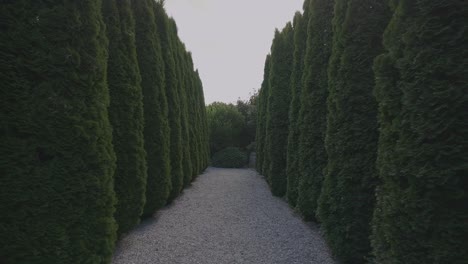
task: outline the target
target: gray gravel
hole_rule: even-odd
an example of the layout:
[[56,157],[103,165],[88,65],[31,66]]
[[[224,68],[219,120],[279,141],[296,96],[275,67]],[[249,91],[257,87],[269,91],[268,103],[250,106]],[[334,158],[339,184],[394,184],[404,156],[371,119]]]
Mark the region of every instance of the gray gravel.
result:
[[152,218],[144,222],[119,242],[112,264],[197,264],[249,263],[256,264],[300,264],[315,263],[320,264],[335,263],[317,227],[303,222],[299,216],[295,214],[283,200],[272,196],[264,179],[252,169],[224,169],[210,168],[200,176],[172,205],[161,210]]

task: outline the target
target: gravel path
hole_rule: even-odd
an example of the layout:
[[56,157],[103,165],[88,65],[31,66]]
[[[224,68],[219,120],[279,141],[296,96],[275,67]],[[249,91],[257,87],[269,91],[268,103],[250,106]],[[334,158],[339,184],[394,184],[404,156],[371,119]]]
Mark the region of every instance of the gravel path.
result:
[[151,219],[145,221],[137,228],[119,242],[112,264],[206,264],[243,263],[262,264],[303,264],[314,263],[321,264],[334,263],[327,247],[317,228],[303,222],[289,207],[283,200],[272,196],[264,179],[251,169],[224,169],[210,168],[200,176],[172,205],[161,210]]

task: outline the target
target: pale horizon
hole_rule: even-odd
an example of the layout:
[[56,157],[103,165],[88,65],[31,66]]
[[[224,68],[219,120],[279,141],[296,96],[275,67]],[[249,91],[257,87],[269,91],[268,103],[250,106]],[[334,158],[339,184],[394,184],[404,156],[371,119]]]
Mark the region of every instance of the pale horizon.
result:
[[264,0],[250,1],[244,0],[238,1],[216,0],[165,0],[165,6],[168,14],[174,18],[177,24],[180,38],[185,44],[188,50],[192,52],[195,67],[199,69],[204,88],[205,101],[207,105],[215,101],[230,103],[235,103],[238,98],[245,100],[249,98],[253,91],[259,89],[263,78],[263,72],[265,57],[269,53],[275,29],[282,29],[287,23],[292,20],[296,11],[302,11],[303,0]]

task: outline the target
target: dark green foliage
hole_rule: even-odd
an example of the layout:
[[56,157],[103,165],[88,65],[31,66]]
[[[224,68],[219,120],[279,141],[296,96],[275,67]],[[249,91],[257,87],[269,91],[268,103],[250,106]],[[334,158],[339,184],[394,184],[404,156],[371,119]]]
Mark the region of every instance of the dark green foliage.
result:
[[[183,158],[182,157],[183,164],[184,186],[188,186],[191,182],[193,177],[192,152],[192,147],[190,143],[189,110],[189,89],[190,84],[187,77],[192,69],[189,69],[186,61],[185,60],[185,50],[183,44],[178,40],[174,40],[174,44],[177,49],[177,59],[179,87],[179,96],[181,107],[181,119]],[[174,33],[176,33],[175,24],[171,24],[174,25],[171,27]]]
[[155,21],[154,12],[154,2],[151,0],[133,0],[132,5],[136,22],[136,43],[139,66],[142,80],[141,84],[143,92],[144,118],[145,122],[144,135],[145,149],[147,153],[147,159],[148,173],[146,195],[146,202],[144,212],[147,217],[166,204],[171,188],[170,168],[169,145],[170,142],[168,118],[168,109],[164,83],[164,64],[159,35]]
[[114,188],[117,198],[116,212],[114,216],[117,222],[119,235],[127,232],[138,223],[144,207],[147,174],[146,159],[146,153],[144,149],[143,131],[144,127],[142,93],[140,84],[141,80],[136,55],[134,28],[134,21],[129,0],[121,0],[116,5],[116,0],[103,0],[103,8],[104,20],[107,26],[107,35],[109,40],[108,79],[110,98],[109,117],[113,130],[113,143],[117,159],[117,165],[114,177]]
[[266,138],[265,152],[269,157],[268,177],[272,192],[276,196],[283,196],[286,192],[287,177],[286,176],[286,155],[287,149],[288,127],[289,126],[288,119],[290,99],[290,82],[293,60],[293,42],[294,32],[291,23],[288,23],[281,33],[276,31],[272,46],[271,61],[271,67],[269,79],[270,84],[268,105],[267,110]]
[[264,150],[265,142],[266,117],[268,99],[268,93],[270,65],[270,55],[267,55],[265,62],[263,82],[259,91],[258,105],[257,120],[256,145],[256,168],[259,173],[265,175],[265,173],[263,169],[265,156]]
[[325,143],[328,156],[327,169],[319,202],[318,216],[322,224],[326,237],[333,252],[345,263],[363,263],[370,250],[369,236],[370,232],[370,221],[374,204],[374,190],[376,183],[376,176],[375,165],[378,133],[377,128],[377,106],[372,93],[374,85],[374,78],[372,68],[372,64],[376,55],[382,52],[381,44],[383,31],[388,21],[388,11],[385,3],[381,1],[369,0],[358,1],[336,0],[335,5],[335,16],[333,20],[333,45],[329,68],[329,88],[327,126]]
[[237,100],[236,107],[240,113],[244,116],[244,126],[240,134],[239,142],[239,146],[244,149],[248,146],[255,141],[255,137],[257,121],[257,105],[258,93],[254,92],[248,100]]
[[207,111],[210,134],[209,132],[210,137],[211,153],[215,153],[227,147],[234,146],[240,147],[239,140],[242,131],[245,125],[245,120],[243,116],[234,105],[219,102],[215,102],[206,107]]
[[377,161],[381,183],[377,193],[377,202],[373,220],[372,244],[376,262],[397,264],[430,263],[468,263],[468,204],[466,163],[467,136],[466,113],[468,102],[466,94],[468,53],[467,49],[466,14],[468,7],[467,1],[440,1],[430,0],[416,1],[402,0],[393,2],[394,16],[386,30],[384,37],[386,52],[375,61],[375,71],[377,83],[375,92],[379,105],[380,136]]
[[245,167],[248,161],[248,155],[240,149],[235,147],[229,147],[214,154],[212,160],[211,165],[215,167],[228,168],[240,168]]
[[286,172],[287,176],[287,199],[289,204],[295,208],[298,195],[298,183],[300,171],[298,165],[299,154],[298,150],[299,144],[299,137],[300,133],[298,120],[301,103],[302,83],[302,79],[306,46],[308,17],[302,15],[301,13],[297,12],[294,18],[294,47],[293,68],[291,76],[291,82],[290,86],[292,99],[291,100],[289,112],[289,132],[287,144],[287,168]]
[[169,202],[178,196],[183,187],[183,175],[182,158],[183,154],[182,143],[181,112],[181,107],[180,103],[179,92],[182,80],[178,80],[176,64],[177,56],[177,48],[173,42],[174,35],[175,32],[170,28],[169,19],[161,3],[158,2],[154,4],[154,12],[156,20],[156,24],[160,38],[162,56],[164,63],[165,89],[168,107],[168,118],[170,130],[170,171],[172,186],[170,194],[168,198]]
[[198,71],[197,69],[195,72],[195,86],[197,98],[197,107],[199,127],[199,132],[198,136],[200,155],[199,160],[200,158],[200,168],[199,173],[201,173],[207,168],[209,160],[210,152],[208,145],[208,122],[206,108],[204,98],[202,82]]
[[0,165],[1,176],[0,193],[0,258],[2,263],[28,264],[33,263],[109,263],[113,252],[116,235],[116,225],[113,218],[115,199],[113,188],[113,175],[115,167],[115,156],[112,146],[111,128],[108,118],[109,95],[106,83],[107,59],[106,47],[107,43],[101,13],[101,1],[18,1],[2,1],[0,12],[0,91],[1,105],[0,146],[1,150]]
[[327,155],[325,149],[325,140],[327,109],[328,83],[327,68],[331,51],[332,31],[332,24],[334,1],[326,0],[312,0],[307,8],[310,13],[310,18],[308,26],[308,34],[307,47],[303,80],[304,85],[301,97],[300,122],[299,128],[300,132],[300,141],[298,149],[299,159],[297,170],[301,172],[299,184],[299,192],[297,206],[299,210],[305,219],[310,220],[315,219],[318,199],[320,194],[323,180],[324,169],[327,163]]
[[196,143],[198,130],[196,115],[196,105],[195,89],[194,84],[193,63],[190,52],[185,52],[185,58],[187,70],[186,81],[187,98],[188,102],[188,113],[189,133],[190,137],[189,140],[191,148],[192,177],[193,179],[197,176],[200,171],[202,166],[199,161],[199,145]]

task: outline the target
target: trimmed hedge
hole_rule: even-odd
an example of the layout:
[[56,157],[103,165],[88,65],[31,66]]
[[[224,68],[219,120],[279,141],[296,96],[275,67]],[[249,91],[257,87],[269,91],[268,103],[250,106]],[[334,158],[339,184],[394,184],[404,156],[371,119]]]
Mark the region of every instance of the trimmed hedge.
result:
[[290,81],[293,63],[293,43],[294,31],[291,23],[288,23],[282,32],[276,31],[272,46],[271,59],[271,68],[269,78],[270,87],[269,88],[269,99],[267,109],[266,138],[265,152],[269,161],[267,171],[269,181],[273,195],[277,196],[281,196],[285,195],[287,186],[286,167],[286,159],[288,131],[289,124],[288,119],[290,100]]
[[316,213],[324,175],[324,170],[327,164],[327,154],[325,148],[325,135],[327,123],[328,76],[327,71],[328,63],[331,52],[332,40],[332,24],[334,1],[328,0],[313,0],[308,7],[309,15],[307,47],[305,62],[305,68],[303,78],[303,91],[301,97],[301,106],[299,114],[299,118],[300,126],[296,129],[300,130],[298,149],[298,162],[297,169],[301,174],[298,189],[297,208],[306,220],[311,220],[316,219]]
[[308,12],[303,15],[299,12],[296,12],[294,19],[294,43],[293,66],[290,83],[291,97],[292,97],[289,109],[289,133],[287,141],[287,166],[286,170],[287,182],[287,192],[286,194],[288,203],[294,208],[296,205],[298,194],[298,182],[300,173],[298,164],[299,154],[298,150],[300,130],[298,128],[300,123],[299,120],[299,111],[301,107],[302,79],[306,46],[307,34]]
[[178,77],[176,61],[177,59],[177,48],[173,42],[173,30],[170,26],[169,18],[164,9],[161,2],[154,2],[154,7],[155,21],[160,39],[162,56],[164,63],[165,91],[168,107],[168,117],[170,133],[169,139],[170,143],[169,148],[171,184],[171,190],[167,201],[170,202],[178,196],[182,190],[184,177],[183,175],[182,158],[183,154],[182,143],[181,110],[181,104],[179,96],[179,92],[182,81]]
[[377,193],[377,203],[372,222],[373,226],[372,243],[376,263],[408,264],[423,263],[467,263],[468,259],[468,179],[466,171],[468,145],[467,140],[466,110],[468,106],[466,87],[468,83],[466,17],[467,1],[440,1],[430,0],[416,1],[402,0],[393,2],[394,15],[384,34],[385,53],[378,57],[374,65],[377,83],[375,92],[379,105],[380,136],[377,161],[381,183]]
[[141,80],[136,52],[134,29],[135,24],[129,0],[121,0],[117,5],[116,0],[103,0],[103,9],[104,19],[107,26],[107,35],[109,39],[108,80],[110,98],[109,117],[113,131],[113,144],[117,159],[117,166],[114,176],[114,189],[118,200],[114,217],[118,225],[118,234],[120,235],[129,231],[138,224],[143,211],[147,178],[146,155],[144,148],[144,143],[143,128],[144,130],[142,91],[140,84]]
[[115,154],[112,147],[111,127],[108,117],[109,95],[106,81],[107,61],[107,39],[101,13],[101,1],[36,1],[19,0],[2,2],[0,10],[0,59],[0,123],[0,169],[1,173],[0,196],[0,258],[3,263],[109,263],[113,254],[117,227],[113,217],[115,200],[113,176],[115,168]]
[[261,174],[266,175],[264,170],[266,153],[265,152],[265,144],[266,133],[265,135],[266,127],[266,119],[268,100],[269,88],[269,82],[268,78],[270,70],[270,65],[271,55],[267,55],[265,60],[263,80],[259,93],[257,119],[258,125],[257,123],[256,144],[256,156],[257,154],[256,165],[257,171]]
[[329,87],[327,125],[325,144],[328,157],[324,182],[319,202],[318,215],[330,246],[336,256],[346,263],[364,263],[370,252],[370,222],[375,202],[376,170],[375,166],[378,134],[377,125],[377,105],[373,92],[375,83],[372,68],[373,60],[383,49],[381,44],[383,31],[389,20],[389,10],[385,3],[372,0],[364,0],[357,2],[345,0],[336,0],[333,24],[333,40],[332,53],[329,64]]
[[146,202],[143,215],[148,216],[152,215],[155,211],[166,204],[171,188],[170,165],[170,131],[168,121],[168,108],[164,83],[165,78],[164,73],[164,64],[161,47],[161,39],[155,22],[154,7],[155,3],[151,0],[133,0],[132,4],[134,15],[136,22],[135,26],[137,54],[142,81],[141,84],[143,92],[144,118],[145,122],[144,133],[144,137],[145,149],[147,153],[147,161],[148,171],[146,193]]
[[233,147],[229,147],[225,149],[218,152],[214,154],[211,162],[213,167],[230,168],[241,168],[246,166],[248,161],[248,155],[243,151],[238,148]]

